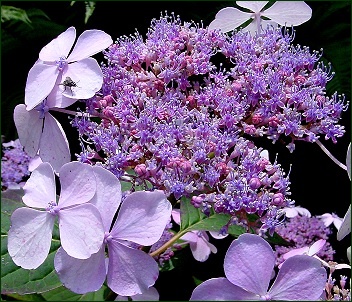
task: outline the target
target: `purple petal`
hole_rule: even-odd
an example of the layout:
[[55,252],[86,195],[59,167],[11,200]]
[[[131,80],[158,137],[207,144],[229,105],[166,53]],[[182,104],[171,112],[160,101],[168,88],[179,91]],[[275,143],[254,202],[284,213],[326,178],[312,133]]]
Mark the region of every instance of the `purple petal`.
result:
[[151,192],[143,191],[139,191],[131,194],[125,199],[120,208],[116,222],[111,232],[111,236],[116,239],[133,241],[134,242],[143,245],[151,245],[157,241],[161,236],[170,217],[172,208],[171,204],[166,198],[165,194],[161,191],[155,191]]
[[319,299],[324,289],[327,278],[326,270],[321,265],[320,261],[309,256],[303,255],[299,255],[287,259],[282,266],[274,283],[269,291],[270,297],[274,300],[302,300],[315,301]]
[[268,2],[269,1],[236,1],[236,4],[240,6],[241,7],[248,9],[255,13],[259,13],[264,7]]
[[61,57],[67,57],[73,45],[74,41],[76,37],[76,31],[74,27],[69,27],[66,31],[62,33],[56,38],[52,40],[52,41],[42,48],[39,54],[39,58],[43,61],[54,62],[60,58]]
[[46,212],[27,208],[19,208],[14,211],[11,217],[11,226],[8,235],[8,251],[15,264],[25,269],[34,269],[40,266],[45,260],[48,255],[50,249],[53,227],[55,219],[54,217]]
[[326,242],[326,241],[327,240],[321,239],[312,244],[310,248],[309,247],[308,255],[311,256],[312,256],[318,253],[324,246]]
[[56,66],[43,64],[42,62],[37,62],[30,70],[27,79],[25,90],[25,103],[28,111],[31,110],[46,98],[50,93],[54,87],[56,80],[58,76],[58,72]]
[[61,208],[80,204],[85,203],[92,199],[95,194],[96,190],[96,182],[95,177],[92,166],[79,162],[71,162],[62,166],[60,170],[60,174],[61,192],[59,202]]
[[58,172],[62,166],[70,161],[71,157],[68,142],[65,134],[60,123],[49,113],[46,113],[45,115],[43,131],[40,141],[40,146],[39,155],[43,162],[49,162],[52,166],[55,171]]
[[351,232],[351,205],[350,205],[344,217],[341,225],[337,233],[337,240],[341,240],[347,235]]
[[207,260],[211,252],[216,253],[217,251],[216,247],[209,242],[208,241],[206,237],[205,239],[202,235],[198,240],[197,243],[190,243],[190,247],[194,258],[198,261],[203,262]]
[[54,263],[55,269],[59,276],[60,280],[66,288],[78,294],[82,294],[99,290],[103,284],[106,278],[105,257],[105,246],[102,246],[100,250],[89,258],[84,260],[71,257],[67,254],[63,248],[59,248],[55,256]]
[[270,280],[271,275],[275,262],[275,257],[271,247],[264,239],[257,235],[251,234],[242,234],[235,240],[231,244],[225,256],[224,265],[225,274],[229,281],[236,285],[253,293],[263,296],[266,294]]
[[128,247],[114,240],[113,240],[108,243],[109,257],[109,264],[107,278],[107,283],[110,288],[119,295],[130,296],[143,293],[151,286],[154,285],[159,273],[158,266],[154,259],[150,256],[142,251]]
[[293,249],[286,253],[282,255],[282,257],[284,260],[288,260],[287,259],[297,255],[303,255],[303,254],[308,252],[309,251],[309,247],[305,246],[305,247]]
[[69,89],[65,88],[65,86],[61,85],[60,89],[63,95],[68,98],[77,99],[87,99],[93,97],[97,91],[99,91],[102,86],[103,82],[103,75],[99,65],[95,59],[91,58],[87,58],[77,62],[68,64],[67,72],[63,74],[63,78],[69,77],[76,83],[77,87],[72,87]]
[[25,104],[20,104],[15,107],[14,112],[14,120],[18,134],[20,142],[29,156],[33,157],[37,154],[39,147],[40,138],[42,133],[43,120],[39,118],[41,114],[35,110],[27,111]]
[[87,259],[93,254],[98,252],[103,243],[104,237],[104,231],[100,213],[93,204],[84,204],[64,209],[59,212],[59,223],[61,244],[64,250],[72,257],[80,259]]
[[283,26],[285,25],[290,26],[296,26],[301,24],[307,21],[311,18],[312,14],[312,10],[305,2],[301,1],[277,1],[269,8],[262,13],[261,15],[269,18],[279,24]]
[[111,36],[100,30],[86,30],[78,38],[74,48],[68,58],[68,62],[72,62],[81,60],[89,57],[109,47],[113,42]]
[[30,177],[27,181],[23,188],[25,193],[22,199],[27,206],[39,208],[46,208],[49,202],[56,200],[56,189],[54,173],[53,169],[49,163],[41,163],[32,173]]
[[159,301],[159,294],[157,290],[153,287],[150,287],[147,291],[142,293],[143,294],[137,294],[131,297],[132,301]]
[[97,184],[96,188],[96,192],[93,198],[90,202],[97,207],[101,215],[104,226],[104,231],[109,231],[112,223],[113,218],[120,204],[122,196],[121,185],[119,181],[114,174],[107,170],[103,168],[98,166],[94,166],[93,169]]
[[212,278],[202,283],[195,288],[191,296],[190,301],[225,301],[248,300],[258,300],[258,296],[252,293],[250,293],[237,286],[234,285],[225,278]]
[[215,19],[210,23],[208,28],[211,30],[218,29],[219,29],[223,32],[227,32],[233,30],[248,20],[249,20],[251,14],[249,13],[243,12],[235,8],[231,7],[227,7],[222,9],[216,14]]
[[173,221],[174,220],[176,224],[180,225],[180,210],[178,209],[173,209],[171,213],[172,217]]

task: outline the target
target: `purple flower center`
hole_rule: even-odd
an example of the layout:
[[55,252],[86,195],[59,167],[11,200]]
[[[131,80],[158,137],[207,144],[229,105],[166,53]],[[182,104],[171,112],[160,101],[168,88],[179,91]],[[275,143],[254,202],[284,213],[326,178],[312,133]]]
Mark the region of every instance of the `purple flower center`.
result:
[[45,209],[48,213],[54,216],[55,216],[59,213],[60,209],[60,208],[55,201],[50,201],[48,204],[48,205]]
[[113,237],[111,236],[109,232],[105,232],[104,235],[104,239],[103,243],[106,244],[111,241]]
[[43,119],[45,116],[45,112],[46,114],[49,110],[49,108],[46,104],[47,102],[46,98],[44,101],[36,106],[35,109],[36,110],[40,112],[40,117],[38,118]]
[[59,58],[60,59],[55,61],[55,62],[58,67],[59,71],[62,71],[64,68],[68,63],[65,56],[63,56]]

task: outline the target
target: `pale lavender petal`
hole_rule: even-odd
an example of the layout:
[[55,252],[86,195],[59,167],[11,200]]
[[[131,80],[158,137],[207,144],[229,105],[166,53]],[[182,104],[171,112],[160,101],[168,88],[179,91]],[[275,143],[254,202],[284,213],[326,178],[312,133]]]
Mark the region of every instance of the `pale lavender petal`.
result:
[[56,189],[54,171],[49,163],[41,163],[32,173],[30,177],[27,181],[23,188],[25,193],[22,199],[27,206],[39,208],[46,208],[51,201],[56,201]]
[[195,231],[194,233],[193,231],[191,232],[189,232],[183,235],[180,239],[185,241],[190,242],[196,243],[199,239],[199,238]]
[[307,247],[306,245],[305,247],[293,249],[286,253],[282,255],[282,258],[285,260],[291,257],[298,255],[302,255],[306,253],[308,253],[309,249],[308,245]]
[[43,163],[41,159],[37,154],[36,156],[29,161],[28,169],[31,173],[32,172],[42,163]]
[[339,230],[339,229],[341,226],[343,220],[341,218],[337,217],[335,217],[333,221],[333,223],[337,230]]
[[325,226],[325,227],[329,227],[333,222],[333,217],[330,213],[326,213],[318,217],[321,218]]
[[120,204],[122,196],[121,185],[119,181],[115,175],[111,172],[99,166],[93,166],[93,169],[96,180],[96,192],[94,196],[89,202],[96,206],[99,211],[101,215],[105,231],[109,231],[112,223],[113,218]]
[[302,300],[315,301],[319,299],[324,289],[327,278],[326,270],[321,265],[320,261],[309,256],[303,255],[299,255],[287,259],[282,266],[274,283],[269,291],[269,294],[272,300]]
[[203,262],[207,260],[211,252],[216,253],[217,251],[216,247],[208,241],[206,237],[201,236],[196,243],[190,243],[190,247],[192,252],[193,257],[198,261]]
[[45,115],[43,131],[40,141],[39,148],[39,155],[43,162],[49,162],[52,166],[56,173],[58,172],[62,166],[70,161],[71,157],[68,142],[65,134],[60,123],[48,112]]
[[69,63],[70,62],[78,61],[89,57],[109,47],[113,42],[112,37],[103,31],[99,30],[86,30],[79,36],[76,43],[74,48],[67,59]]
[[271,246],[264,239],[257,235],[251,234],[242,234],[235,240],[231,244],[226,254],[224,262],[224,268],[225,274],[229,281],[238,286],[251,292],[262,296],[266,294],[270,280],[271,275],[275,262],[275,257]]
[[40,53],[39,54],[39,58],[43,61],[54,62],[60,58],[61,57],[65,57],[66,59],[72,47],[75,39],[76,37],[76,31],[74,27],[69,27],[66,31],[62,33],[41,49]]
[[220,232],[209,231],[210,235],[215,239],[222,239],[227,237],[229,235],[227,234],[223,234],[225,235],[218,233]]
[[59,205],[61,208],[79,204],[85,203],[91,200],[95,194],[96,190],[96,182],[95,177],[92,166],[79,162],[70,162],[62,166],[60,173],[61,192],[59,201]]
[[87,58],[78,62],[70,63],[66,73],[63,74],[63,78],[69,77],[76,83],[77,87],[72,87],[69,89],[65,88],[62,84],[59,89],[65,97],[75,99],[87,99],[93,97],[97,91],[99,91],[102,86],[103,80],[103,75],[100,67],[96,60],[92,58]]
[[351,142],[348,147],[348,148],[346,156],[346,166],[349,179],[351,180]]
[[147,291],[141,294],[137,294],[131,297],[132,300],[135,301],[159,301],[159,294],[155,287],[150,287]]
[[173,221],[174,220],[176,224],[180,225],[180,210],[178,209],[173,209],[171,213],[172,217]]
[[93,254],[98,252],[103,243],[104,237],[104,231],[100,213],[94,205],[90,204],[84,204],[82,205],[74,206],[70,208],[62,209],[59,213],[59,225],[61,244],[64,250],[72,257],[80,259],[87,259]]
[[27,111],[25,104],[20,104],[15,107],[14,112],[14,116],[13,116],[15,124],[18,134],[21,145],[24,146],[24,149],[29,156],[33,157],[37,154],[39,147],[40,138],[42,134],[43,119],[40,119],[40,113],[35,110]]
[[347,235],[351,232],[351,205],[350,205],[344,217],[341,225],[337,233],[337,240],[341,240]]
[[120,295],[127,296],[131,296],[145,292],[148,288],[154,284],[158,277],[159,272],[157,262],[150,256],[142,251],[128,247],[114,240],[108,242],[109,260],[109,264],[107,278],[107,283],[111,290]]
[[285,25],[290,26],[296,26],[301,24],[307,21],[311,18],[312,14],[312,10],[305,2],[301,1],[277,1],[269,8],[262,13],[262,15],[269,18],[279,24],[283,26]]
[[61,246],[55,255],[54,262],[55,269],[63,285],[70,290],[78,294],[82,294],[99,290],[103,284],[106,278],[105,257],[105,246],[102,246],[100,250],[96,253],[91,255],[91,257],[87,259],[77,259],[69,256]]
[[232,283],[225,278],[212,278],[202,283],[195,288],[191,296],[190,301],[225,301],[248,300],[259,300],[258,295],[248,292],[241,288],[232,284]]
[[233,30],[248,20],[249,20],[251,14],[244,12],[232,7],[227,7],[222,9],[216,14],[215,19],[210,23],[208,28],[211,30],[218,29],[219,29],[223,32],[228,32]]
[[294,208],[296,209],[296,210],[300,215],[304,216],[311,217],[311,214],[309,210],[305,208],[298,206]]
[[269,1],[236,1],[236,4],[241,7],[248,9],[255,13],[259,13],[264,7],[268,2]]
[[155,191],[151,192],[145,191],[138,191],[127,196],[120,208],[116,222],[111,232],[111,236],[117,239],[131,241],[143,245],[150,245],[156,242],[161,236],[170,217],[172,208],[171,204],[166,198],[165,194],[161,191]]
[[324,246],[326,242],[326,241],[327,240],[321,239],[312,244],[310,248],[309,247],[308,255],[311,256],[312,256],[318,253]]
[[50,248],[53,228],[55,217],[43,211],[40,211],[28,208],[19,208],[14,211],[11,217],[11,226],[8,235],[8,251],[15,264],[25,269],[34,269],[40,266],[45,260],[48,255]]
[[295,207],[291,208],[284,208],[285,216],[288,218],[292,218],[298,215],[298,211],[295,208]]
[[54,87],[56,80],[58,76],[58,72],[56,66],[52,65],[47,65],[41,62],[34,65],[30,70],[27,79],[25,90],[25,103],[28,111],[31,110],[46,98]]

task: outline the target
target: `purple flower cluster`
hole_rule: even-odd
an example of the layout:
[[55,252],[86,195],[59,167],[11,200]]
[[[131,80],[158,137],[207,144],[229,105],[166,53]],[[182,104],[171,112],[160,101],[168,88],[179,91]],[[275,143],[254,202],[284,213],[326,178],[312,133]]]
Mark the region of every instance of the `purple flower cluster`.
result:
[[24,178],[28,176],[30,172],[28,171],[29,162],[32,158],[23,150],[23,147],[17,138],[17,140],[2,144],[4,148],[3,149],[3,155],[1,161],[1,185],[6,188],[13,187],[17,187],[20,182],[24,180]]
[[[320,133],[334,141],[345,132],[343,128],[337,124],[342,111],[347,108],[343,98],[335,95],[330,98],[325,96],[325,86],[332,76],[329,69],[320,64],[315,67],[320,55],[316,52],[310,53],[308,48],[290,45],[293,38],[284,30],[270,28],[255,36],[240,31],[229,36],[216,30],[209,30],[192,23],[182,23],[178,17],[165,15],[153,20],[145,40],[137,33],[133,36],[123,36],[104,53],[108,63],[102,66],[104,80],[100,95],[87,101],[87,113],[102,117],[100,123],[87,117],[76,117],[72,124],[79,129],[83,150],[78,157],[80,161],[93,164],[98,161],[120,178],[128,172],[137,184],[149,184],[165,192],[176,200],[184,196],[191,198],[194,206],[199,207],[207,214],[213,209],[218,213],[230,213],[234,218],[232,222],[247,223],[247,214],[259,214],[262,231],[268,230],[272,233],[282,214],[281,208],[294,204],[289,198],[289,181],[279,164],[272,164],[260,155],[260,150],[244,137],[266,136],[275,142],[284,135],[292,141],[288,146],[292,151],[295,139],[314,142]],[[86,147],[83,142],[90,143]]]
[[[331,229],[325,226],[322,220],[314,216],[310,217],[297,215],[286,222],[276,229],[277,233],[285,239],[295,244],[293,247],[275,246],[275,251],[277,259],[277,266],[285,260],[281,256],[292,249],[294,249],[312,245],[315,242],[320,239],[328,240],[328,236],[332,233]],[[326,241],[325,245],[317,254],[317,256],[326,261],[332,261],[335,252],[328,241]]]

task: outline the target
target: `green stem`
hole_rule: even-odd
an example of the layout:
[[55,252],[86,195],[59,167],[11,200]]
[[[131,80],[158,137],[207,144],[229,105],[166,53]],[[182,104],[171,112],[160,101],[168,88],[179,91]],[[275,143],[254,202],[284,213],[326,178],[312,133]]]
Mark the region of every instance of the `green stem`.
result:
[[189,231],[185,230],[182,230],[184,231],[180,231],[176,234],[167,242],[158,249],[151,253],[149,255],[153,257],[156,256],[157,256],[163,252],[168,248],[170,247],[180,238],[186,233]]

